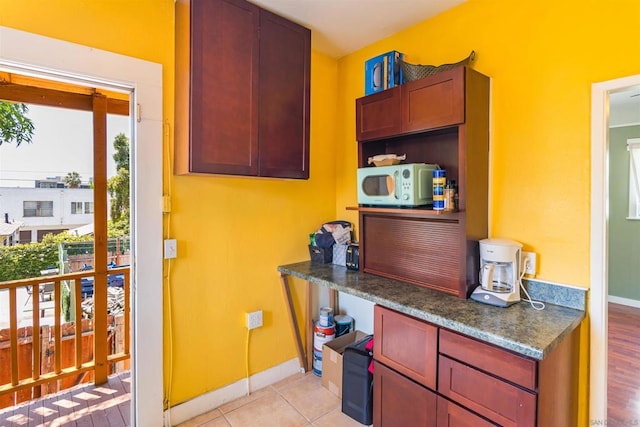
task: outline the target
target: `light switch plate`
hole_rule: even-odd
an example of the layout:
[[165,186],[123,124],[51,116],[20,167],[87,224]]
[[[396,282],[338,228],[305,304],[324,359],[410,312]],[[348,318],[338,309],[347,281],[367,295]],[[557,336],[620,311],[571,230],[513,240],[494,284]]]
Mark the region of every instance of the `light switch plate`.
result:
[[164,242],[164,258],[167,259],[173,259],[177,257],[177,243],[176,239],[165,239]]

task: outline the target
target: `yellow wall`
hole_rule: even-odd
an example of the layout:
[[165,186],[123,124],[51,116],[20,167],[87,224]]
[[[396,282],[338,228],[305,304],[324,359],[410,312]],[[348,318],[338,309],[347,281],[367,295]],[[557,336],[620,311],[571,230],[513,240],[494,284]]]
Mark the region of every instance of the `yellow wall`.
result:
[[259,372],[296,356],[276,267],[281,264],[308,259],[308,235],[326,221],[335,219],[335,117],[337,64],[335,60],[313,52],[311,75],[311,175],[309,180],[289,180],[180,176],[174,177],[172,234],[178,238],[180,258],[172,269],[175,339],[174,400],[181,401],[243,378],[245,370],[244,359],[246,334],[244,312],[263,309],[265,327],[251,332],[250,373]]
[[[172,405],[244,377],[244,311],[264,309],[266,326],[252,333],[250,366],[252,374],[295,357],[275,267],[279,264],[307,259],[306,236],[323,222],[338,217],[358,222],[355,214],[344,207],[356,204],[354,172],[356,166],[355,117],[354,99],[363,95],[363,62],[372,56],[393,49],[405,52],[410,62],[436,64],[463,59],[473,48],[477,53],[475,68],[492,78],[492,106],[490,235],[519,239],[527,250],[538,252],[538,278],[589,288],[589,241],[590,95],[591,83],[640,73],[640,42],[634,31],[640,21],[640,4],[635,0],[500,1],[496,0],[470,0],[462,5],[337,61],[314,52],[312,60],[311,180],[305,181],[208,177],[173,177],[165,170],[165,187],[172,192],[171,236],[177,238],[180,257],[172,264],[174,363]],[[163,64],[164,93],[163,112],[172,129],[173,122],[173,0],[102,1],[60,0],[51,3],[37,0],[0,0],[0,25],[16,28],[152,61]],[[581,407],[587,401],[587,328],[583,328],[581,371]]]
[[[363,63],[366,59],[392,49],[406,53],[408,62],[434,65],[459,61],[473,50],[477,52],[474,68],[492,78],[491,107],[490,236],[515,239],[523,243],[525,249],[538,253],[538,278],[589,288],[590,215],[590,95],[592,83],[640,73],[640,41],[636,30],[640,17],[640,2],[633,0],[616,0],[605,2],[590,0],[528,0],[516,2],[491,0],[470,0],[460,6],[343,58],[339,62],[339,116],[345,120],[339,124],[340,171],[356,169],[354,99],[364,95]],[[580,391],[581,425],[587,425],[588,389],[588,327],[583,327],[581,333]],[[337,176],[337,212],[355,203],[356,190],[353,178],[339,172]]]
[[[335,219],[335,173],[337,60],[313,51],[311,71],[311,160],[309,180],[288,180],[217,177],[173,177],[171,171],[165,170],[165,192],[171,191],[172,211],[169,235],[177,239],[179,257],[171,266],[173,337],[173,378],[170,402],[174,405],[241,379],[245,376],[245,312],[264,309],[264,327],[251,332],[250,370],[251,375],[296,357],[277,271],[277,265],[308,259],[308,234],[314,231],[324,222]],[[163,64],[163,111],[166,122],[173,130],[174,104],[174,0],[112,0],[108,1],[60,0],[49,2],[37,0],[0,0],[0,25],[94,47]],[[168,306],[165,302],[165,379],[169,379]],[[173,137],[164,139],[165,152],[172,148]]]

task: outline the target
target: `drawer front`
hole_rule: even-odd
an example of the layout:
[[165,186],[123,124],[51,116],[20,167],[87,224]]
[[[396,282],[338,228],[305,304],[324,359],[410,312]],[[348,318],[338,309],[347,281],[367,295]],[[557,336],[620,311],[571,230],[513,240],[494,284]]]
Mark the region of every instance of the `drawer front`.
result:
[[441,355],[439,361],[438,391],[443,395],[465,407],[505,427],[534,427],[536,412],[536,396],[532,393],[481,372]]
[[495,347],[446,330],[440,330],[440,353],[473,366],[479,369],[507,380],[532,390],[536,390],[536,362]]
[[460,235],[460,227],[457,221],[429,220],[418,218],[412,218],[370,215],[362,215],[361,225],[363,230],[364,271],[397,279],[422,286],[426,286],[457,295],[460,287],[461,252]]
[[380,363],[374,362],[374,403],[373,408],[374,412],[373,421],[375,427],[413,426],[420,427],[434,427],[436,423],[436,394],[407,378],[386,367]]
[[496,425],[474,414],[452,402],[450,402],[444,398],[439,396],[437,399],[437,427],[494,427]]
[[410,317],[376,305],[374,309],[374,358],[397,371],[427,387],[435,390],[436,384],[437,360],[437,345],[438,329],[434,326]]

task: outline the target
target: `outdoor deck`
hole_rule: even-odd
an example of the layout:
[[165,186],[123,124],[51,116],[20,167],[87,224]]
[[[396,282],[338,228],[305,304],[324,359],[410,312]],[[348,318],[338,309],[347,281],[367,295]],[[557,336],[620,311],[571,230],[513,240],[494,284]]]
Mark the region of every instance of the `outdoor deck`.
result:
[[130,426],[130,409],[130,370],[107,378],[108,382],[100,385],[86,384],[71,388],[8,408],[0,409],[0,427],[29,426],[72,426],[98,426],[121,427]]

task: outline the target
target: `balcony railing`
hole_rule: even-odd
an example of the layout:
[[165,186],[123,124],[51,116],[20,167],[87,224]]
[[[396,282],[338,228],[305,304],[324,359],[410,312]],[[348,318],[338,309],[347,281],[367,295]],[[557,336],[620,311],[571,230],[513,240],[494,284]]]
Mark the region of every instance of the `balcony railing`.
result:
[[[106,381],[108,365],[130,359],[130,267],[116,267],[104,272],[97,273],[93,270],[4,282],[0,282],[0,292],[8,292],[10,381],[4,383],[0,382],[0,398],[9,394],[32,388],[39,391],[39,386],[66,378],[93,371],[96,384]],[[107,308],[107,282],[116,275],[125,279],[116,283],[123,286],[124,307],[122,348],[119,352],[108,351],[109,334],[109,326]],[[93,294],[94,302],[91,321],[83,320],[83,281],[86,289],[87,281],[92,281],[95,287]],[[42,349],[41,324],[45,318],[44,314],[48,309],[53,311],[53,318],[46,318],[51,325],[47,330],[53,330],[53,349]],[[73,339],[74,355],[71,363],[67,360],[63,361],[63,339],[68,340]],[[93,346],[89,361],[83,361],[83,355],[87,353],[84,347],[88,341],[82,338],[92,331],[93,335]],[[75,321],[63,323],[63,286],[69,305],[68,309]],[[32,312],[32,322],[30,326],[19,328],[19,317],[25,312]],[[44,352],[53,357],[51,369],[41,367]],[[25,304],[17,298],[19,289],[24,289],[29,296]],[[6,361],[0,364],[1,371],[8,368]],[[26,329],[32,330],[30,339],[26,338]],[[39,396],[39,392],[34,392],[33,397]],[[31,354],[28,358],[28,346]],[[31,366],[24,366],[29,361]]]

